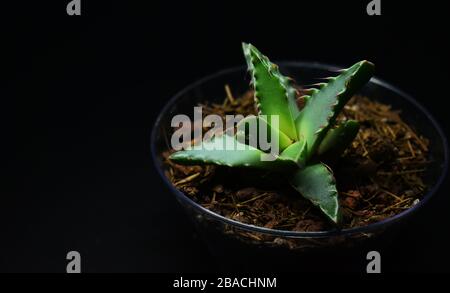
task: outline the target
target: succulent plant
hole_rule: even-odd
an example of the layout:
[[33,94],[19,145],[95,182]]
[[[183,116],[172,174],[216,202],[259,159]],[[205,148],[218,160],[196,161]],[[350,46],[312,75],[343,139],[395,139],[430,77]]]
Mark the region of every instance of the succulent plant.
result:
[[[218,135],[201,143],[201,147],[190,147],[172,154],[169,159],[180,164],[213,164],[231,167],[241,167],[261,169],[271,172],[284,172],[288,183],[304,197],[320,208],[327,217],[338,224],[340,215],[337,189],[332,170],[323,162],[338,159],[358,134],[359,125],[357,121],[349,120],[337,124],[336,118],[346,103],[373,75],[374,65],[367,61],[360,61],[349,68],[341,71],[338,76],[327,78],[327,83],[317,84],[306,90],[303,98],[306,104],[300,109],[297,104],[297,91],[291,78],[281,75],[277,65],[272,63],[252,45],[243,43],[243,50],[251,77],[256,105],[259,112],[258,116],[250,116],[239,122],[236,135],[232,136],[227,134]],[[269,155],[257,145],[248,143],[249,139],[247,129],[241,126],[253,120],[257,122],[258,126],[265,125],[268,133],[277,135],[279,146],[279,153],[270,160],[261,160],[262,155]],[[271,125],[271,116],[277,116],[278,128]]]

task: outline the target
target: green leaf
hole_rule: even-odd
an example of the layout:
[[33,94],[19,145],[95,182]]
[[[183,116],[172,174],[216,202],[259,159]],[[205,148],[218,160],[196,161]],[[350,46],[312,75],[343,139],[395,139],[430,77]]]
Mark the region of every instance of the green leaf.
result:
[[318,156],[330,160],[339,158],[349,146],[355,138],[359,130],[359,123],[354,120],[348,120],[338,125],[338,127],[329,130],[320,144],[317,151]]
[[320,89],[312,91],[312,95],[308,98],[305,106],[300,113],[295,123],[299,134],[305,137],[308,145],[308,158],[315,153],[321,141],[329,128],[333,126],[337,116],[347,102],[364,84],[368,82],[373,74],[374,69],[374,65],[367,61],[362,61],[345,70],[338,76],[334,78],[329,78],[329,83],[320,84]]
[[305,164],[306,162],[306,158],[307,148],[305,139],[300,141],[296,142],[287,147],[281,154],[280,157],[285,159],[294,161],[297,165],[302,168]]
[[338,194],[332,172],[326,165],[320,163],[318,164],[310,165],[302,169],[298,170],[290,180],[292,186],[315,205],[319,207],[333,222],[337,223],[339,218],[339,211]]
[[260,149],[259,145],[260,133],[266,130],[266,137],[264,140],[268,142],[272,143],[272,131],[275,136],[273,138],[278,138],[278,145],[280,153],[286,148],[294,142],[288,137],[288,136],[278,129],[273,127],[261,116],[257,116],[251,115],[241,120],[237,125],[237,131],[236,135],[239,142],[249,144],[249,142],[253,142],[252,146]]
[[[263,152],[260,150],[251,146],[240,143],[234,136],[224,135],[215,136],[210,140],[204,141],[200,144],[181,151],[175,152],[168,158],[176,163],[189,165],[204,164],[212,164],[233,167],[244,167],[262,169],[276,171],[291,171],[297,167],[295,163],[289,160]],[[263,160],[263,158],[269,158],[272,160]]]
[[[279,124],[280,130],[293,140],[297,140],[297,132],[295,126],[295,120],[299,113],[296,101],[296,90],[291,84],[291,80],[280,73],[277,65],[270,62],[268,58],[259,52],[253,45],[249,44],[243,43],[243,51],[250,71],[252,76],[252,81],[255,91],[255,100],[260,114],[271,116],[276,114],[279,118]],[[268,117],[269,124],[272,120]]]

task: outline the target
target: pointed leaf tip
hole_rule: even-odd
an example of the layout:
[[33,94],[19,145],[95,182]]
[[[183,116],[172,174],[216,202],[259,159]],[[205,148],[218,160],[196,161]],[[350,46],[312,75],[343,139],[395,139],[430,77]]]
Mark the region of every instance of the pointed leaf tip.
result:
[[374,70],[374,64],[368,61],[364,60],[354,64],[350,68],[343,70],[341,74],[332,79],[313,94],[304,107],[296,120],[296,126],[299,133],[304,135],[307,141],[309,149],[308,156],[310,157],[316,152],[319,145],[328,131],[334,124],[337,116],[349,99],[362,87],[369,81],[373,74]]
[[255,99],[257,108],[260,114],[268,116],[268,122],[272,125],[272,118],[278,118],[279,130],[284,133],[292,140],[297,140],[297,132],[295,126],[295,120],[298,115],[299,111],[296,101],[296,92],[289,79],[281,74],[277,66],[273,63],[255,47],[250,44],[243,46],[244,53],[247,64],[252,77],[252,81],[255,91]]
[[303,169],[298,170],[290,180],[292,186],[301,193],[301,195],[308,199],[315,205],[319,207],[333,222],[338,223],[340,214],[339,209],[338,194],[332,172],[325,164],[321,163],[307,166]]

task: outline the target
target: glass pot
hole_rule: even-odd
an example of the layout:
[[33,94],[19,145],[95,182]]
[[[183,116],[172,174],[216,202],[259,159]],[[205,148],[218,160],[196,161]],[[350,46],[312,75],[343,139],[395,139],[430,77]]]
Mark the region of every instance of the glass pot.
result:
[[[244,93],[249,87],[249,79],[246,67],[237,67],[224,70],[206,77],[186,87],[178,93],[165,105],[155,123],[151,137],[151,152],[154,163],[164,181],[195,224],[199,233],[207,243],[211,252],[221,263],[233,268],[245,266],[248,262],[261,269],[277,263],[307,264],[308,268],[314,270],[315,255],[334,255],[337,250],[343,256],[345,250],[372,241],[385,244],[387,239],[391,239],[396,230],[418,211],[423,208],[428,200],[435,195],[446,174],[448,162],[447,142],[439,125],[426,109],[413,98],[395,87],[377,78],[372,78],[359,93],[387,104],[402,111],[402,119],[421,133],[425,134],[430,140],[429,157],[431,162],[426,171],[424,183],[429,187],[420,202],[412,207],[392,217],[366,226],[347,229],[312,232],[300,232],[270,229],[243,223],[224,217],[199,205],[172,185],[164,173],[165,168],[161,154],[169,148],[167,137],[171,130],[171,118],[177,114],[190,114],[198,103],[206,101],[221,103],[224,96],[224,85],[228,83],[235,93]],[[282,73],[295,79],[300,86],[315,83],[319,77],[336,76],[337,67],[317,63],[297,62],[280,62],[279,66]]]

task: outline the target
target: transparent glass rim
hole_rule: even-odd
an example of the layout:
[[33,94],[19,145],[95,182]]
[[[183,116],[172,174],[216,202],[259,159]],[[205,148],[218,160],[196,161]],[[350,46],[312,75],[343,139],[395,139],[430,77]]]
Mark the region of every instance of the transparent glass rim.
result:
[[[157,164],[158,156],[156,144],[158,128],[166,112],[181,98],[188,92],[202,84],[226,74],[229,74],[245,70],[245,66],[238,66],[219,71],[213,74],[206,76],[187,86],[172,97],[165,105],[156,119],[152,130],[150,142],[151,146],[151,154],[154,165],[162,179],[177,198],[191,206],[201,213],[221,222],[246,231],[260,233],[273,236],[297,238],[321,238],[335,236],[346,236],[359,233],[369,233],[381,228],[389,226],[412,215],[424,206],[429,200],[438,190],[445,178],[448,170],[448,145],[446,137],[440,125],[428,111],[425,107],[424,107],[411,96],[398,88],[376,77],[372,77],[369,83],[374,83],[396,93],[402,98],[406,100],[412,104],[426,116],[438,133],[443,143],[444,155],[444,169],[435,185],[428,190],[420,202],[412,207],[393,216],[372,224],[352,228],[342,229],[337,228],[332,230],[322,231],[292,231],[273,229],[257,226],[240,222],[227,218],[212,211],[202,206],[195,202],[174,186],[165,175],[163,169]],[[284,61],[276,63],[281,67],[288,67],[307,68],[323,70],[334,71],[342,69],[341,67],[317,62]]]

